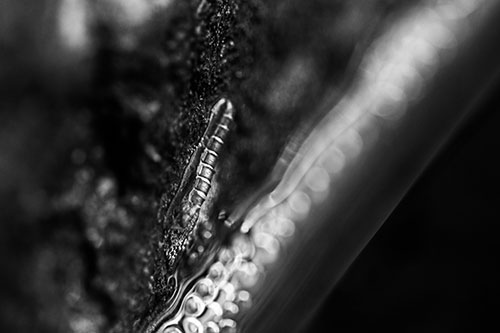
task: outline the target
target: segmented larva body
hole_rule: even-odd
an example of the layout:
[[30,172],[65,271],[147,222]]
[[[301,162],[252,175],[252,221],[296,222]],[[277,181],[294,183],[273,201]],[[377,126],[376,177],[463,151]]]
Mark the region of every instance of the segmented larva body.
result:
[[221,98],[212,108],[210,119],[205,132],[197,148],[191,157],[190,163],[186,167],[180,186],[166,214],[168,228],[165,235],[167,242],[165,249],[169,270],[173,272],[182,252],[186,249],[192,232],[199,223],[201,209],[208,197],[216,170],[218,159],[233,123],[234,117],[234,108],[231,102],[225,98]]
[[[203,205],[208,198],[221,152],[226,139],[233,125],[235,111],[232,103],[225,98],[221,98],[211,109],[211,116],[205,132],[189,163],[186,167],[180,186],[166,214],[169,223],[164,236],[165,244],[165,254],[168,266],[168,274],[175,276],[177,264],[191,242],[197,243],[201,241],[193,236],[193,232],[198,227],[202,227],[210,222],[200,217]],[[170,309],[160,316],[154,325],[145,332],[152,332],[156,326],[160,325],[172,315],[171,311],[176,308],[173,304]],[[179,332],[176,328],[170,331],[170,327],[166,332]],[[200,246],[193,247],[198,250]],[[180,284],[186,283],[180,280]],[[177,288],[181,289],[178,284]]]
[[202,154],[197,170],[194,186],[189,195],[190,202],[195,206],[201,207],[208,195],[215,172],[216,165],[225,140],[230,130],[230,127],[234,120],[234,108],[231,102],[223,98],[213,107],[212,117],[216,117],[220,112],[220,108],[226,106],[213,133],[208,140]]

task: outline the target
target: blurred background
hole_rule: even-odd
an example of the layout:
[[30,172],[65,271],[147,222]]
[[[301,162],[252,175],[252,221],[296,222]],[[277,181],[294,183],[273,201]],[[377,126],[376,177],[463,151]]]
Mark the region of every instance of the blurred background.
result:
[[423,174],[354,263],[329,298],[322,310],[314,320],[310,331],[315,331],[322,327],[330,327],[331,331],[358,332],[370,329],[379,329],[390,332],[459,332],[495,330],[499,325],[495,315],[499,307],[499,260],[500,246],[496,238],[499,228],[500,215],[496,206],[500,198],[498,191],[500,161],[494,152],[499,151],[500,145],[496,128],[500,122],[498,84],[488,98],[483,101],[474,115]]
[[[228,95],[239,108],[236,133],[231,140],[222,167],[220,207],[229,208],[260,185],[277,159],[282,147],[294,130],[314,119],[314,112],[341,95],[367,45],[401,13],[421,3],[417,0],[335,1],[123,0],[0,0],[0,332],[130,332],[162,303],[161,268],[155,258],[155,240],[159,233],[155,214],[171,200],[192,148],[201,136],[208,119],[208,108],[222,95]],[[498,210],[500,180],[496,128],[500,123],[500,85],[487,94],[465,126],[425,172],[341,281],[313,322],[310,330],[353,332],[370,329],[399,332],[484,330],[498,326],[494,315],[498,307]]]

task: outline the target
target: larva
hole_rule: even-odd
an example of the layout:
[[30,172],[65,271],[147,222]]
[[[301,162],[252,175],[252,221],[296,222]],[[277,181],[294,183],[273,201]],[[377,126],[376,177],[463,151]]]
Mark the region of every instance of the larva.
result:
[[201,208],[207,199],[210,191],[221,151],[234,121],[234,106],[227,98],[221,98],[212,108],[209,122],[206,130],[197,148],[191,157],[190,161],[186,168],[178,190],[165,215],[166,220],[164,237],[165,241],[165,253],[170,273],[174,271],[181,255],[185,250],[192,232],[196,227],[199,217]]
[[213,133],[209,139],[202,153],[200,161],[198,165],[194,187],[190,193],[189,197],[192,204],[201,206],[205,200],[211,187],[211,183],[215,173],[215,169],[219,155],[234,119],[233,117],[234,109],[231,102],[223,98],[214,106],[214,110],[212,112],[212,117],[216,117],[219,112],[220,114],[219,108],[225,107]]

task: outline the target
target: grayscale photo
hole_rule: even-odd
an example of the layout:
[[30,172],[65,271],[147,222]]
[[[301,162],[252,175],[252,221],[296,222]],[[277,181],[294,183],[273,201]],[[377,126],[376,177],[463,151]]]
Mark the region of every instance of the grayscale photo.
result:
[[220,333],[499,332],[500,290],[500,123],[500,0],[0,0],[0,333]]

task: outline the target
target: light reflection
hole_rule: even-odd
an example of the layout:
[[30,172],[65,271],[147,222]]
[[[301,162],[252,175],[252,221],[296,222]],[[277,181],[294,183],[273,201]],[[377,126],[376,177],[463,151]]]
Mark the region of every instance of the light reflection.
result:
[[415,27],[416,33],[420,35],[424,38],[428,40],[430,44],[437,48],[444,49],[449,49],[454,47],[458,44],[455,36],[447,25],[443,24],[442,20],[437,11],[430,9],[426,9],[421,20],[417,20]]
[[63,0],[59,8],[58,22],[61,39],[65,45],[67,47],[72,50],[81,51],[87,48],[90,41],[88,29],[89,19],[89,13],[86,1],[74,0]]
[[251,306],[251,296],[249,292],[245,290],[242,290],[238,292],[237,298],[237,302],[245,307],[247,307]]
[[339,137],[336,143],[337,147],[340,149],[347,160],[351,160],[357,157],[360,153],[363,147],[363,143],[362,139],[356,129],[352,128],[349,128]]
[[301,191],[295,191],[289,196],[288,201],[290,208],[296,215],[296,217],[303,217],[308,214],[311,206],[311,201],[308,195]]
[[324,168],[316,166],[313,166],[307,173],[305,177],[305,183],[312,191],[317,192],[324,192],[328,190],[330,181],[330,177]]
[[285,218],[280,218],[282,219],[277,219],[276,224],[276,229],[275,234],[282,237],[287,238],[293,236],[293,235],[295,231],[295,225],[293,221],[289,219]]
[[375,114],[383,118],[388,119],[393,119],[401,117],[405,112],[407,100],[406,95],[401,87],[398,86],[389,81],[383,81],[376,87],[378,90],[378,96],[382,98],[378,99],[379,103],[374,105],[371,111]]
[[203,331],[203,327],[199,321],[194,318],[190,317],[186,317],[183,321],[183,327],[186,333],[202,333]]
[[[248,258],[249,259],[253,257],[255,253],[255,250],[254,243],[250,242],[247,236],[243,235],[237,235],[233,240],[233,247],[237,254],[244,258]],[[265,223],[261,223],[260,225],[266,225]]]
[[[253,207],[244,219],[240,230],[245,238],[236,235],[231,244],[234,256],[223,262],[234,273],[229,279],[234,293],[241,295],[241,301],[246,302],[254,289],[242,290],[238,288],[253,288],[267,274],[267,270],[280,256],[287,255],[286,246],[290,244],[286,238],[293,236],[298,228],[311,221],[311,212],[318,203],[316,193],[328,193],[331,200],[330,191],[340,173],[369,147],[378,140],[381,128],[402,118],[409,110],[408,106],[419,99],[425,84],[429,82],[437,67],[446,55],[443,51],[454,47],[458,41],[457,31],[454,27],[440,21],[442,17],[453,17],[471,12],[472,7],[461,0],[459,12],[455,5],[449,6],[454,12],[445,12],[446,5],[441,4],[438,11],[429,8],[418,14],[410,13],[406,21],[399,23],[381,39],[375,42],[361,68],[359,80],[340,102],[335,106],[298,149],[291,149],[296,157],[290,162],[280,184]],[[222,303],[226,312],[233,313],[240,311],[239,305],[232,303],[237,298],[231,298],[230,302]],[[291,161],[288,157],[282,161]],[[222,319],[217,328],[221,328]]]
[[346,158],[342,151],[340,151],[338,147],[332,145],[326,152],[323,156],[320,157],[319,162],[325,169],[330,175],[334,175],[340,173],[344,167],[346,163]]
[[400,88],[404,91],[406,99],[409,101],[414,101],[419,99],[421,95],[423,87],[423,79],[419,72],[417,71],[415,67],[410,65],[402,62],[395,65],[395,69],[391,78],[394,85]]
[[162,333],[182,333],[182,332],[179,328],[175,327],[168,327],[164,329]]
[[258,251],[256,254],[257,262],[267,263],[275,260],[279,251],[279,243],[277,239],[270,234],[262,232],[263,233],[254,233],[252,236],[254,243],[259,250],[265,251],[265,253]]

